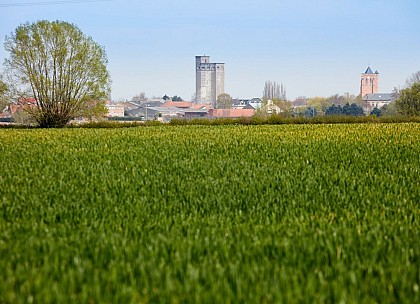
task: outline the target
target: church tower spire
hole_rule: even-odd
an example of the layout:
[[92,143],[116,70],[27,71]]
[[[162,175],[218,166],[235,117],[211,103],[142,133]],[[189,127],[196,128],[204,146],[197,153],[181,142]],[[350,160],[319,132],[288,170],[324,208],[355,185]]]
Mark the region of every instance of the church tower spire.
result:
[[362,99],[366,94],[377,93],[378,93],[379,85],[379,72],[377,71],[373,72],[370,67],[368,67],[365,72],[361,74],[361,81],[360,92]]

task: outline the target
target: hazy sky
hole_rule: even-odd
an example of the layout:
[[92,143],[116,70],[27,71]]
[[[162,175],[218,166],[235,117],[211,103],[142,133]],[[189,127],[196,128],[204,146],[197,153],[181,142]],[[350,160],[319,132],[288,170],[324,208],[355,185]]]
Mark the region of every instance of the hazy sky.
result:
[[[3,45],[5,36],[10,34],[20,24],[44,19],[65,21],[75,24],[86,34],[105,47],[109,61],[109,68],[112,79],[112,100],[129,99],[140,92],[145,92],[147,96],[178,95],[189,101],[195,90],[195,55],[209,55],[212,62],[225,62],[225,90],[234,97],[245,98],[260,97],[266,80],[281,82],[286,88],[289,100],[299,96],[328,96],[338,93],[359,94],[360,74],[369,66],[380,73],[380,92],[389,92],[396,86],[403,86],[407,77],[420,69],[420,0],[220,0],[199,1],[189,0],[112,0],[106,1],[0,0],[0,37]],[[0,57],[1,63],[7,55],[1,46]],[[35,2],[39,5],[26,5]]]

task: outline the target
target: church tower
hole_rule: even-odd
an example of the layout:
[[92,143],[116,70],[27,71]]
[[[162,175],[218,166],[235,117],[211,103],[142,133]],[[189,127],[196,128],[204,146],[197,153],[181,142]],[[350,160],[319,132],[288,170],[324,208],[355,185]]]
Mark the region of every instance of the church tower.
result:
[[369,94],[378,93],[379,85],[379,75],[378,71],[373,72],[369,66],[365,72],[361,74],[361,82],[360,93],[362,98],[367,94]]

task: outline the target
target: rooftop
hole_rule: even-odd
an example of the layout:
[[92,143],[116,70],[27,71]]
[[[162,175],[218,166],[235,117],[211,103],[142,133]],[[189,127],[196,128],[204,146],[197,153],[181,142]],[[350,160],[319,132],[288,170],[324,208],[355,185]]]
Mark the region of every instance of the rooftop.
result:
[[364,74],[374,74],[370,67],[368,67],[365,72]]
[[372,93],[370,94],[366,94],[363,98],[363,100],[368,101],[391,101],[395,99],[394,94],[390,93]]
[[378,74],[380,73],[376,70],[374,73],[372,70],[369,66],[368,67],[365,72],[364,74]]

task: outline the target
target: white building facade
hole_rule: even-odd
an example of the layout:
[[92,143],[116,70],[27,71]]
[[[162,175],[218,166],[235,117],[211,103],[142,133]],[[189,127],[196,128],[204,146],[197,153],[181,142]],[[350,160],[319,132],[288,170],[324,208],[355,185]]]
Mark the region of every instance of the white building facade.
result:
[[107,104],[105,105],[108,111],[107,117],[124,117],[124,113],[125,109],[123,104],[115,103],[110,103],[112,104]]
[[210,63],[210,56],[196,56],[196,104],[210,104],[214,109],[216,106],[216,100],[219,95],[224,93],[224,81],[225,77],[224,70],[224,63]]

